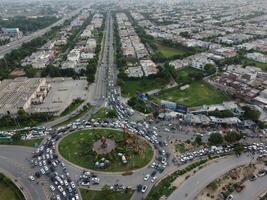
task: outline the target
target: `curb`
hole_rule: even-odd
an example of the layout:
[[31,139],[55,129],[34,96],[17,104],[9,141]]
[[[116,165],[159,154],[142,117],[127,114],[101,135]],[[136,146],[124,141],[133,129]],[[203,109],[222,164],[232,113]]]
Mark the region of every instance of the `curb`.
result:
[[[83,171],[84,170],[90,170],[90,171],[98,174],[107,175],[119,175],[123,176],[122,174],[128,171],[111,172],[107,172],[94,170],[89,168],[85,168],[77,165],[67,160],[60,154],[59,149],[59,143],[67,136],[71,134],[73,134],[79,131],[73,131],[75,132],[71,132],[65,135],[57,141],[56,146],[56,152],[60,159],[65,160],[63,161],[67,163],[71,166],[79,169]],[[152,144],[140,136],[136,136],[143,140],[147,142],[151,147],[153,151],[153,156],[149,163],[142,167],[135,170],[131,170],[133,173],[132,175],[128,175],[130,176],[134,175],[134,173],[140,171],[146,168],[155,160],[156,154],[156,150]],[[104,128],[95,127],[93,128],[82,129],[82,130],[99,129],[106,129],[113,130],[122,131],[122,129]]]

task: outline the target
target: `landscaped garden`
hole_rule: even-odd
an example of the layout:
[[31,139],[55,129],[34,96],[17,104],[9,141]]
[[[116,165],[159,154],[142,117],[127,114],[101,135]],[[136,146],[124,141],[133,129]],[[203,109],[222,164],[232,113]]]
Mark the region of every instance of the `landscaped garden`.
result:
[[122,132],[123,131],[108,129],[90,129],[76,132],[66,136],[59,144],[59,151],[62,156],[69,161],[73,163],[82,167],[95,170],[108,171],[114,172],[117,171],[128,171],[139,168],[143,167],[150,162],[153,156],[153,150],[151,146],[144,140],[131,134]]

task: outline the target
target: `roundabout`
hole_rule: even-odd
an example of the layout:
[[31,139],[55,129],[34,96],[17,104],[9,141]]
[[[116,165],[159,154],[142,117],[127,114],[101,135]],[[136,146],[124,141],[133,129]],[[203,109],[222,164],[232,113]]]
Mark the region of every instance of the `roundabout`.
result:
[[153,147],[146,141],[142,138],[132,134],[115,129],[106,129],[98,128],[96,129],[88,129],[74,132],[67,135],[59,141],[58,150],[61,156],[68,161],[78,166],[92,170],[107,172],[117,172],[130,171],[141,168],[149,164],[153,157],[154,153]]

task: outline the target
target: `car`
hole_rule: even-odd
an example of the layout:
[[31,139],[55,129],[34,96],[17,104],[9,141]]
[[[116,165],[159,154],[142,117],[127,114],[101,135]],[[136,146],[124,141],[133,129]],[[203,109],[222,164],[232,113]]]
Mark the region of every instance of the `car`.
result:
[[233,195],[229,195],[226,199],[227,200],[233,200]]
[[147,186],[145,185],[143,185],[142,190],[141,189],[142,193],[145,193],[147,189]]
[[251,181],[254,181],[258,178],[254,175],[253,175],[249,177],[250,182]]
[[147,174],[144,178],[145,182],[146,181],[150,178],[150,174]]
[[60,192],[63,192],[63,189],[59,184],[58,189]]
[[74,190],[75,186],[74,182],[72,182],[70,183],[72,188],[73,188]]
[[40,170],[43,176],[45,173],[45,171],[42,167]]
[[60,195],[56,195],[56,200],[61,200]]
[[262,176],[266,175],[266,171],[265,170],[261,170],[259,171],[258,171],[257,175],[258,177],[262,177]]
[[32,182],[33,181],[36,179],[32,176],[29,176],[29,178]]
[[79,196],[76,192],[75,197],[76,198],[74,199],[79,200]]
[[55,191],[55,187],[52,185],[50,185],[50,187],[51,191]]
[[155,179],[156,181],[157,176],[153,176],[151,179],[151,182],[154,183]]

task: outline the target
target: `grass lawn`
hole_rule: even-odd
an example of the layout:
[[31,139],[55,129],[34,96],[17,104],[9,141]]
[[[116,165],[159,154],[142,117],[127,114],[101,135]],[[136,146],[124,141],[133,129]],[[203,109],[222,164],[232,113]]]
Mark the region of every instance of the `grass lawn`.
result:
[[61,114],[61,116],[64,116],[72,112],[80,106],[84,101],[85,100],[80,99],[77,99],[73,100],[73,101]]
[[113,114],[111,118],[108,113],[109,111],[107,108],[103,107],[101,108],[96,112],[91,115],[91,118],[94,119],[100,119],[115,118],[116,116],[114,112],[114,116]]
[[152,80],[144,78],[140,80],[133,80],[125,81],[122,87],[122,92],[123,96],[133,96],[137,93],[135,92],[140,92],[144,93],[154,89],[158,89],[162,88],[168,84],[167,81],[164,80],[159,78],[156,78]]
[[[127,137],[128,144],[125,144],[125,140],[123,132],[117,130],[105,129],[90,129],[88,130],[78,131],[67,136],[60,142],[59,147],[59,151],[62,156],[66,159],[73,163],[82,167],[96,170],[109,171],[113,172],[118,171],[126,171],[131,170],[145,166],[153,157],[153,151],[150,145],[144,141],[132,135],[125,136]],[[104,137],[114,140],[116,144],[116,148],[107,155],[98,155],[94,152],[92,148],[94,142]],[[110,161],[110,166],[100,169],[95,166],[95,162],[99,160],[104,157]],[[120,157],[116,154],[123,153],[128,161],[127,164],[123,164]]]
[[3,200],[24,200],[24,197],[20,190],[5,176],[2,174],[0,174],[0,199]]
[[126,193],[123,190],[123,192],[105,191],[96,191],[84,189],[80,188],[81,193],[82,197],[83,200],[130,200],[131,197],[133,193],[133,191],[130,191]]
[[163,45],[164,44],[156,43],[156,45],[158,49],[158,50],[164,57],[168,58],[178,55],[184,55],[184,54],[186,50],[181,48],[175,48]]
[[241,61],[242,65],[247,66],[255,66],[262,69],[263,70],[267,70],[267,63],[264,63],[252,60],[247,58],[243,58]]
[[169,89],[164,90],[159,93],[159,96],[152,97],[155,101],[159,103],[161,99],[162,100],[165,100],[174,102],[184,104],[190,107],[205,105],[217,104],[227,100],[230,99],[225,95],[212,86],[207,83],[203,81],[193,81],[190,85],[190,87],[184,90],[180,90],[179,87],[176,87]]
[[203,77],[204,75],[202,71],[195,68],[190,67],[186,67],[181,69],[175,71],[175,72],[174,76],[177,83],[177,84],[186,83],[193,80],[197,77]]
[[9,141],[11,140],[0,140],[0,146],[1,144],[4,145],[15,145],[26,146],[33,147],[37,146],[41,143],[44,138],[37,138],[33,139],[27,140],[22,140],[15,142]]

